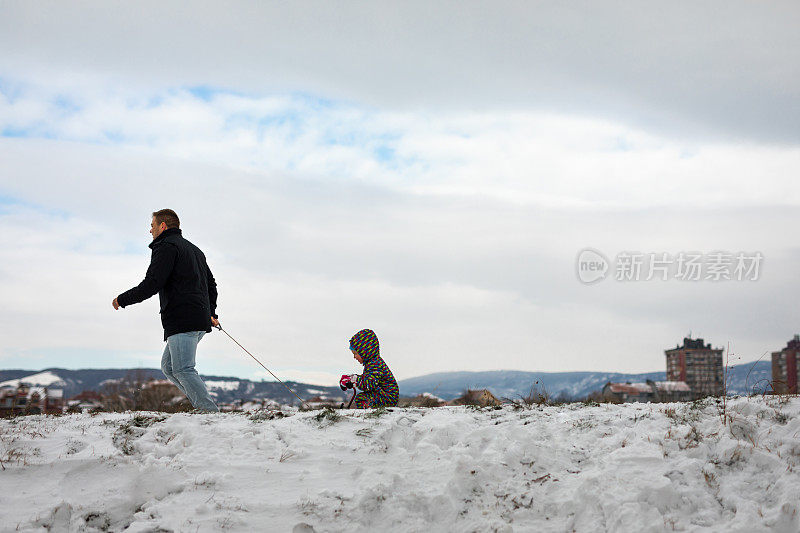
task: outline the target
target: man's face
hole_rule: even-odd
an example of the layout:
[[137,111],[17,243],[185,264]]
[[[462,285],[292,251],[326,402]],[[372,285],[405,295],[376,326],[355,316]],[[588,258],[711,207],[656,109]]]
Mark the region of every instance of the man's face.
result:
[[151,221],[151,227],[150,232],[153,238],[154,239],[158,237],[166,228],[166,223],[162,222],[159,224],[156,220],[154,216]]
[[360,354],[355,350],[351,348],[351,352],[353,353],[354,357],[359,363],[363,363],[363,360]]

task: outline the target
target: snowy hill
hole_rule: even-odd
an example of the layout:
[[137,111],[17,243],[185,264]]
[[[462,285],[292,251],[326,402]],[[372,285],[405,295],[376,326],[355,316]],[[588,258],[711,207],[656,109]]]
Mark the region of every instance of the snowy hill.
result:
[[[66,397],[71,397],[85,390],[101,390],[103,382],[122,378],[128,373],[135,370],[129,369],[84,369],[72,370],[60,368],[48,368],[41,371],[22,370],[20,369],[0,370],[0,382],[17,384],[21,381],[29,383],[40,380],[39,376],[51,376],[57,379],[58,383],[55,382],[47,386],[56,386],[64,389]],[[156,379],[163,379],[163,375],[160,370],[152,369],[135,369],[147,377],[152,377]]]
[[[140,380],[155,379],[165,379],[160,369],[139,368],[135,369],[85,369],[73,370],[58,368],[50,368],[40,372],[28,370],[0,370],[0,380],[16,385],[21,381],[28,382],[37,381],[44,385],[64,388],[66,397],[71,397],[85,390],[101,391],[105,383],[121,380],[130,375],[136,375]],[[229,402],[239,399],[271,399],[284,404],[290,404],[295,400],[282,385],[273,381],[254,381],[226,376],[201,375],[215,399],[220,402]],[[304,399],[320,396],[340,399],[344,398],[338,386],[326,387],[290,381],[286,383]]]
[[8,386],[13,387],[18,387],[21,382],[24,382],[34,386],[61,388],[65,387],[67,384],[61,377],[54,373],[49,371],[45,371],[40,373],[24,376],[21,378],[0,382],[0,387]]
[[[502,371],[470,372],[455,372],[435,373],[399,381],[401,395],[412,396],[425,392],[434,392],[438,396],[448,400],[460,396],[465,389],[488,388],[498,397],[515,398],[528,395],[533,384],[538,382],[537,389],[544,387],[551,397],[561,396],[573,399],[582,399],[591,393],[599,390],[608,382],[643,382],[648,379],[659,381],[665,379],[665,371],[639,374],[600,372],[572,372],[552,373],[506,370]],[[760,361],[756,363],[748,363],[733,365],[729,368],[729,392],[733,394],[747,394],[753,392],[753,386],[760,392],[771,378],[771,361]]]
[[533,531],[624,532],[688,530],[797,532],[800,528],[800,398],[732,399],[727,407],[731,422],[723,426],[716,401],[688,404],[565,405],[530,409],[477,410],[463,407],[393,409],[389,412],[332,411],[205,415],[140,413],[27,417],[0,421],[0,455],[4,493],[0,516],[4,529],[23,531],[293,531],[298,532],[403,531]]

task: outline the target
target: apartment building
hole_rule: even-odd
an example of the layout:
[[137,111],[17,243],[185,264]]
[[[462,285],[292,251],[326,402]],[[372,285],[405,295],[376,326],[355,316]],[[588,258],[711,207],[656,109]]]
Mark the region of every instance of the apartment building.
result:
[[798,363],[800,348],[800,335],[795,335],[781,351],[772,352],[772,375],[773,389],[776,394],[798,394],[798,383],[800,376],[800,370]]
[[683,338],[683,344],[671,349],[665,350],[667,365],[667,380],[685,382],[691,390],[695,399],[707,396],[718,396],[724,394],[724,381],[722,348],[712,348],[711,343],[705,344],[702,338],[693,339],[689,337]]

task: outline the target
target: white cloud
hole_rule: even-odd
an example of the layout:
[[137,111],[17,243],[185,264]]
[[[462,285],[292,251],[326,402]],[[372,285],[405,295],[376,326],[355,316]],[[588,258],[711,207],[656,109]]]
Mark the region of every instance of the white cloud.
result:
[[[797,224],[800,158],[797,142],[798,50],[792,5],[725,4],[725,11],[685,3],[661,6],[658,18],[643,7],[607,7],[528,4],[425,6],[426,17],[417,16],[420,5],[298,8],[272,4],[219,10],[197,3],[190,17],[177,17],[176,5],[158,5],[158,18],[130,5],[122,12],[100,3],[88,13],[53,5],[5,3],[0,24],[0,280],[3,366],[159,365],[161,346],[154,301],[113,313],[110,299],[139,281],[147,264],[149,212],[169,206],[181,213],[186,235],[204,249],[220,283],[220,310],[227,328],[281,377],[325,381],[356,370],[345,343],[356,330],[369,326],[379,333],[387,360],[399,378],[450,369],[603,370],[645,371],[663,367],[663,350],[690,330],[755,359],[793,334],[796,250],[786,231]],[[762,280],[754,283],[604,283],[588,288],[575,280],[574,255],[588,245],[605,252],[762,251],[766,257]],[[220,334],[204,338],[198,361],[203,373],[257,377],[262,370]]]
[[361,182],[414,193],[478,195],[527,204],[558,206],[604,206],[616,208],[681,205],[724,206],[796,204],[800,199],[792,177],[800,165],[800,147],[735,143],[700,144],[676,141],[610,122],[572,116],[528,112],[444,114],[383,112],[332,102],[320,107],[304,97],[247,97],[222,93],[200,98],[186,91],[165,91],[137,94],[97,95],[68,112],[56,113],[52,103],[58,99],[75,100],[81,96],[52,89],[39,88],[1,106],[0,128],[59,139],[134,148],[147,155],[164,155],[231,168],[294,174],[328,180]]
[[562,3],[554,2],[405,2],[401,5],[366,2],[333,5],[322,2],[260,3],[230,1],[223,6],[215,2],[172,3],[140,2],[125,7],[94,1],[80,7],[65,4],[3,3],[0,24],[0,72],[46,84],[98,87],[110,84],[148,91],[155,87],[209,85],[251,93],[302,92],[384,108],[467,111],[548,110],[602,117],[665,132],[680,138],[706,136],[798,142],[796,100],[800,91],[800,42],[795,25],[799,8],[795,2],[674,2],[656,5],[623,1]]
[[[182,160],[123,147],[20,139],[0,141],[0,154],[12,179],[2,181],[2,191],[38,205],[4,206],[0,219],[0,262],[3,272],[0,288],[5,302],[3,366],[26,366],[21,358],[50,353],[37,367],[102,360],[99,354],[107,352],[107,366],[158,365],[162,348],[155,301],[114,313],[109,300],[141,279],[148,261],[148,214],[153,209],[172,205],[182,216],[185,234],[204,249],[220,285],[220,312],[227,330],[281,377],[358,371],[345,346],[357,329],[370,326],[379,333],[387,360],[399,378],[449,369],[606,370],[645,371],[662,367],[662,350],[691,329],[717,344],[731,340],[738,352],[754,359],[792,333],[792,300],[786,296],[796,284],[792,248],[783,229],[794,224],[796,207],[779,205],[785,199],[774,195],[770,204],[736,208],[704,207],[702,201],[656,208],[558,207],[472,196],[412,193],[355,180],[314,179],[287,172],[279,175]],[[578,284],[574,272],[575,253],[589,244],[611,255],[629,249],[647,252],[726,249],[764,252],[766,259],[762,280],[751,284],[616,283],[609,280],[594,288]],[[225,337],[215,333],[202,341],[198,362],[201,372],[219,375],[255,376],[261,369]]]

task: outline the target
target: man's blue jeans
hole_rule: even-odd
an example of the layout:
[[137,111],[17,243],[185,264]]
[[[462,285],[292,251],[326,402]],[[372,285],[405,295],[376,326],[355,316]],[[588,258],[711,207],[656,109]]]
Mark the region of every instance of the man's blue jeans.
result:
[[203,330],[169,335],[162,359],[161,368],[166,377],[176,385],[188,398],[194,408],[205,411],[218,412],[218,408],[209,394],[207,388],[195,369],[195,361],[197,346],[201,338],[206,334]]

